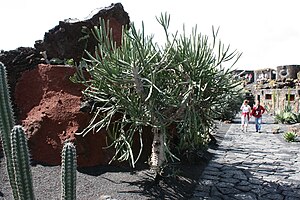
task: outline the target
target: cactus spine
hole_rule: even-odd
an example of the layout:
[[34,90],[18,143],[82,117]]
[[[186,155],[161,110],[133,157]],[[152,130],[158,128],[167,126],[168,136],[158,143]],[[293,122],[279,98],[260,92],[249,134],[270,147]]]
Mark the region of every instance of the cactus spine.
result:
[[27,140],[25,136],[25,133],[22,127],[23,126],[18,125],[13,128],[11,135],[11,147],[13,166],[14,171],[15,175],[15,181],[17,184],[18,199],[23,200],[33,200],[34,198],[33,186],[32,177],[29,161],[29,152],[27,144]]
[[[4,147],[8,147],[10,146],[10,142],[9,137],[10,137],[10,133],[15,123],[12,107],[9,94],[9,87],[8,85],[5,66],[0,62],[0,109],[0,115],[1,113],[0,122],[0,127],[2,139],[3,139]],[[6,149],[4,150],[8,150],[10,149]]]
[[[0,137],[2,141],[2,145],[6,159],[7,166],[7,170],[13,194],[14,200],[33,200],[34,198],[32,175],[29,163],[29,154],[26,137],[22,126],[15,126],[15,120],[9,93],[9,88],[7,80],[6,69],[4,65],[0,61]],[[74,145],[70,142],[65,142],[62,153],[62,199],[75,200],[76,198],[76,150]]]
[[15,180],[15,175],[13,169],[12,161],[11,146],[10,134],[12,129],[15,124],[15,121],[11,103],[9,93],[9,88],[7,80],[6,69],[4,65],[0,61],[0,136],[2,141],[2,145],[6,159],[6,161],[7,165],[6,165],[9,178],[13,193],[14,199],[18,198],[17,192],[17,188]]
[[75,200],[76,198],[76,170],[77,166],[76,159],[76,149],[72,142],[66,142],[63,147],[62,154],[62,164],[61,173],[62,193],[62,199],[65,200]]

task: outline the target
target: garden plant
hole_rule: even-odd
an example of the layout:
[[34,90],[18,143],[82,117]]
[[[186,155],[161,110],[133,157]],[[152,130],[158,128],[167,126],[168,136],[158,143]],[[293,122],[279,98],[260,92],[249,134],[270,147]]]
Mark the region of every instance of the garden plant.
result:
[[[30,165],[30,157],[28,148],[26,135],[22,126],[18,125],[15,125],[14,115],[10,98],[5,66],[0,61],[0,135],[6,160],[6,166],[13,195],[14,200],[33,200],[35,199],[33,187],[33,183]],[[62,199],[67,200],[72,200],[76,199],[76,150],[74,145],[70,142],[66,141],[63,147],[62,154],[62,169],[61,173],[62,185]]]
[[290,88],[288,89],[287,100],[287,105],[283,108],[285,109],[281,110],[275,114],[275,123],[290,124],[299,123],[300,121],[300,113],[293,112],[291,104]]
[[[76,134],[84,136],[90,133],[96,133],[103,128],[107,129],[109,136],[109,146],[115,148],[115,159],[122,161],[128,160],[134,168],[140,156],[143,149],[142,135],[146,127],[150,127],[153,135],[152,152],[150,159],[150,165],[159,175],[164,164],[170,161],[184,159],[201,152],[206,149],[209,138],[208,133],[213,124],[214,117],[222,115],[232,100],[239,96],[239,91],[236,87],[239,83],[232,78],[232,67],[241,55],[236,51],[231,51],[230,48],[217,39],[218,30],[213,29],[213,36],[211,40],[197,31],[197,27],[192,28],[192,34],[187,34],[184,26],[182,33],[177,32],[173,34],[169,33],[170,18],[169,14],[162,14],[157,20],[165,33],[165,42],[162,46],[154,42],[154,36],[146,36],[144,30],[144,23],[140,31],[136,29],[133,23],[128,27],[123,28],[121,46],[117,46],[112,37],[112,32],[107,21],[101,20],[99,27],[94,27],[92,32],[98,43],[94,52],[86,52],[87,56],[78,64],[78,72],[71,80],[85,84],[86,88],[83,93],[86,98],[93,102],[95,106],[93,110],[94,116],[89,125],[83,130]],[[140,152],[133,152],[132,146],[136,134],[140,137]],[[176,127],[176,135],[168,133],[170,126]],[[84,75],[86,71],[88,75]]]
[[286,132],[283,136],[285,140],[285,141],[290,142],[295,142],[297,137],[297,134],[293,132]]
[[289,105],[285,106],[284,110],[278,112],[275,116],[275,123],[290,124],[299,123],[300,121],[300,113],[296,113],[292,111],[292,107],[288,104]]

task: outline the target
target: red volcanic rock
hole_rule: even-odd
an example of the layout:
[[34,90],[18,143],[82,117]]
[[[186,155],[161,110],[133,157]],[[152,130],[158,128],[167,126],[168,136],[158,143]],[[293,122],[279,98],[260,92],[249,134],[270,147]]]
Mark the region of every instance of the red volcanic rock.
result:
[[75,72],[74,68],[62,66],[54,66],[41,64],[35,69],[30,71],[24,72],[17,84],[15,91],[15,98],[16,104],[20,110],[20,120],[25,129],[29,139],[29,146],[33,160],[50,165],[59,165],[61,161],[61,153],[63,142],[67,139],[75,141],[78,157],[78,166],[82,167],[87,166],[93,166],[103,164],[107,164],[111,158],[113,152],[110,153],[102,148],[106,146],[105,140],[106,134],[105,130],[100,133],[92,134],[88,134],[84,137],[78,136],[75,137],[74,133],[81,130],[86,127],[91,117],[88,113],[81,112],[80,108],[83,86],[81,85],[72,83],[69,79]]
[[[37,41],[34,48],[19,48],[13,51],[0,51],[0,61],[6,65],[8,70],[8,79],[11,87],[12,99],[14,106],[16,117],[25,128],[29,138],[29,145],[33,159],[46,164],[55,165],[60,164],[60,155],[63,142],[67,139],[74,140],[77,148],[79,166],[92,166],[102,164],[107,164],[111,157],[113,151],[101,149],[106,145],[106,132],[101,130],[101,133],[93,134],[88,134],[83,138],[80,136],[74,136],[75,132],[86,127],[91,117],[87,114],[79,111],[81,96],[82,86],[71,83],[69,77],[76,71],[72,68],[63,66],[37,65],[41,63],[46,63],[53,58],[60,58],[57,60],[73,59],[77,62],[81,60],[85,49],[93,53],[97,42],[91,33],[91,29],[95,26],[99,26],[99,17],[109,22],[110,28],[112,28],[112,38],[119,45],[121,42],[122,26],[128,26],[130,23],[128,13],[124,11],[122,4],[117,3],[100,10],[94,15],[83,21],[75,21],[67,20],[59,22],[59,24],[46,33],[42,41]],[[41,52],[44,52],[43,57]]]
[[[27,47],[20,47],[14,50],[6,51],[0,50],[0,61],[5,65],[7,70],[8,80],[12,95],[14,91],[16,83],[23,72],[29,70],[36,68],[38,64],[45,64],[49,62],[52,63],[51,59],[55,58],[52,64],[63,64],[63,61],[67,59],[74,59],[74,61],[78,63],[84,55],[85,48],[89,52],[93,53],[97,44],[96,40],[92,35],[91,30],[95,26],[100,26],[99,17],[109,22],[113,34],[112,37],[118,45],[121,43],[122,30],[122,26],[129,28],[129,24],[130,22],[128,14],[124,9],[121,3],[117,3],[115,4],[111,4],[111,6],[95,10],[94,12],[83,21],[77,20],[68,20],[60,21],[59,24],[45,33],[43,40],[37,40],[35,44],[35,48]],[[18,117],[18,110],[14,109],[17,119]],[[12,96],[12,100],[14,104],[14,97]],[[45,52],[45,54],[41,54],[41,52]],[[45,55],[47,58],[45,61]]]

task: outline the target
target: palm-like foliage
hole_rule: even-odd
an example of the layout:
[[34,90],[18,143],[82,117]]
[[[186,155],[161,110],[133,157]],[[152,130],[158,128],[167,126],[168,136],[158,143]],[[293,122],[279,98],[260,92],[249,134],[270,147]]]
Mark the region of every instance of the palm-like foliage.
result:
[[[231,77],[230,67],[226,69],[221,65],[225,62],[235,60],[229,64],[234,64],[240,55],[236,52],[232,52],[220,42],[216,42],[217,33],[213,32],[213,39],[212,44],[208,42],[208,37],[200,35],[195,28],[190,36],[186,35],[185,31],[180,35],[169,35],[168,30],[170,19],[169,15],[161,15],[158,21],[166,32],[166,42],[164,46],[159,46],[153,42],[152,37],[145,36],[144,29],[138,32],[132,23],[129,31],[123,31],[122,43],[121,47],[117,47],[111,38],[111,33],[102,20],[101,26],[94,29],[93,34],[99,42],[94,53],[87,52],[89,59],[84,59],[79,67],[79,72],[72,80],[85,83],[87,87],[83,94],[100,104],[95,111],[95,116],[88,127],[79,134],[85,135],[92,130],[96,132],[103,128],[108,128],[112,141],[111,145],[116,148],[116,158],[120,160],[130,160],[133,167],[140,154],[134,155],[131,149],[135,133],[141,135],[144,127],[151,126],[154,137],[151,161],[153,166],[158,170],[167,157],[174,158],[174,152],[181,153],[193,150],[203,149],[208,141],[208,130],[212,124],[213,114],[220,114],[224,97],[230,96],[235,97],[237,93],[234,88],[238,85]],[[170,134],[167,133],[167,129],[171,124],[176,126],[178,142],[175,144],[175,148],[170,149],[171,143]],[[89,79],[85,78],[82,71],[84,67],[90,75]]]

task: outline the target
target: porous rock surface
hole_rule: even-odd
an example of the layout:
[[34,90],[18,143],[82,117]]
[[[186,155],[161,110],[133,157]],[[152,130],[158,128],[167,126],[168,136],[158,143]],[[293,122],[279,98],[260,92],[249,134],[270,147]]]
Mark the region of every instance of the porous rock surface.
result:
[[94,52],[97,43],[96,39],[92,36],[91,31],[95,26],[99,26],[100,23],[99,18],[104,19],[106,22],[109,21],[109,26],[112,30],[112,36],[114,41],[119,45],[121,41],[122,31],[122,26],[127,27],[128,29],[130,20],[129,19],[128,13],[124,11],[122,4],[116,3],[108,7],[101,9],[94,15],[92,17],[82,21],[71,19],[60,21],[59,24],[45,34],[43,41],[36,41],[35,48],[40,52],[46,51],[46,54],[49,59],[53,58],[66,59],[73,59],[77,62],[81,60],[82,56],[84,56],[84,49],[86,49],[90,52]]
[[[43,40],[37,40],[34,48],[30,47],[20,47],[14,50],[10,50],[6,51],[2,50],[0,52],[0,61],[6,66],[8,78],[8,82],[10,86],[11,93],[13,94],[16,83],[24,71],[30,70],[36,68],[38,64],[44,64],[48,63],[53,59],[64,61],[68,59],[73,59],[76,63],[85,55],[83,51],[94,52],[97,41],[91,34],[91,29],[95,26],[100,26],[99,18],[109,20],[109,25],[112,30],[114,40],[118,45],[121,42],[122,26],[129,27],[130,20],[128,14],[124,9],[121,3],[115,3],[108,7],[97,9],[88,17],[84,21],[67,19],[69,20],[60,21],[59,24],[45,33]],[[18,118],[18,111],[16,107],[14,107],[17,116]],[[14,104],[14,96],[11,96],[13,102]],[[88,38],[86,34],[90,34]],[[83,33],[83,26],[85,30]],[[97,14],[92,15],[93,13]]]
[[[60,22],[57,26],[45,33],[44,39],[35,43],[35,48],[27,47],[21,47],[14,50],[0,52],[0,60],[7,68],[9,84],[11,88],[12,100],[17,121],[24,126],[28,135],[30,151],[33,159],[44,164],[55,165],[60,164],[60,155],[63,142],[67,139],[75,141],[78,155],[78,165],[81,167],[107,164],[112,155],[111,149],[106,150],[101,147],[106,146],[106,133],[89,134],[85,137],[75,137],[74,133],[85,127],[88,123],[91,117],[88,113],[84,113],[79,111],[82,96],[81,92],[83,87],[70,82],[69,77],[74,74],[75,70],[71,67],[46,65],[53,58],[64,61],[67,59],[73,59],[77,63],[84,54],[85,49],[93,53],[97,41],[91,35],[85,38],[94,26],[99,26],[99,17],[109,21],[110,27],[112,28],[113,38],[118,45],[121,41],[122,26],[129,26],[129,16],[124,10],[122,4],[118,3],[105,8],[101,9],[93,16],[83,21],[66,20]],[[85,33],[82,32],[84,26]]]
[[25,129],[28,136],[31,155],[33,160],[50,165],[58,165],[61,161],[61,151],[64,140],[74,141],[77,147],[78,161],[78,166],[93,166],[103,164],[107,164],[111,158],[111,154],[106,150],[102,148],[106,146],[106,132],[94,134],[88,134],[84,137],[80,136],[75,137],[75,132],[78,132],[88,125],[91,115],[80,111],[80,107],[82,95],[83,85],[72,83],[69,78],[77,71],[73,67],[47,65],[41,64],[35,69],[23,73],[17,84],[15,91],[15,100],[19,110],[21,122]]

